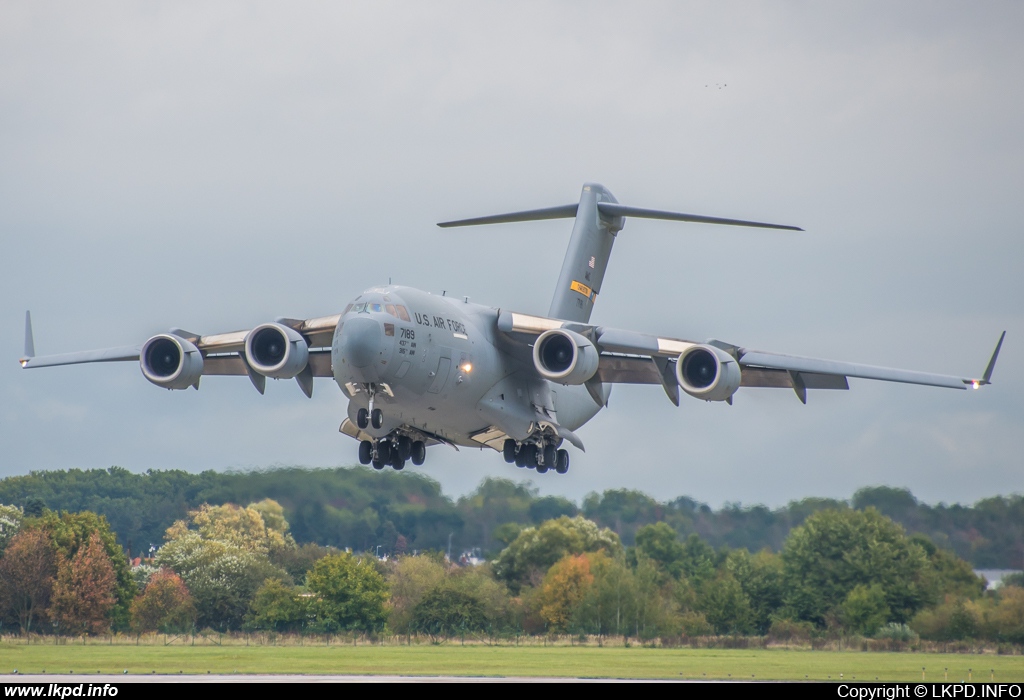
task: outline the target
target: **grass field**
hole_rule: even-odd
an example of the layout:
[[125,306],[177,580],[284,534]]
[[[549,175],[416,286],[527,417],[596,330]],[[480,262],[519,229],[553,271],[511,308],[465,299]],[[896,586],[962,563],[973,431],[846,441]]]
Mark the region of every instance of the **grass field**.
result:
[[1024,656],[761,649],[754,650],[581,647],[541,647],[432,645],[410,646],[220,646],[34,645],[0,643],[0,673],[73,673],[77,675],[101,673],[157,674],[256,673],[579,677],[690,679],[833,680],[919,681],[924,667],[927,681],[942,681],[947,668],[949,681],[968,680],[969,672],[973,681],[1024,682]]

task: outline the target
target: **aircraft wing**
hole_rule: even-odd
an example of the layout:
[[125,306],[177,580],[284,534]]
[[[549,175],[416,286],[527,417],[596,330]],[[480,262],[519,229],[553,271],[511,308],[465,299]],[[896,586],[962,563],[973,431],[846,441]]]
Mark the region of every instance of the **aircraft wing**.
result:
[[[245,355],[246,339],[252,330],[243,330],[207,335],[193,333],[176,328],[167,335],[183,340],[202,356],[201,375],[248,376],[259,391],[264,393],[266,376],[253,371]],[[295,377],[305,393],[311,395],[313,377],[332,377],[330,358],[330,344],[341,314],[308,319],[277,318],[274,325],[290,329],[306,343],[308,356],[307,367]],[[36,356],[30,314],[26,311],[25,353],[19,364],[25,369],[100,362],[139,361],[144,344],[131,346],[44,356]]]
[[548,330],[561,329],[577,332],[592,342],[601,355],[595,380],[606,383],[661,384],[677,406],[679,389],[674,366],[683,353],[696,346],[710,346],[728,354],[741,368],[741,387],[791,388],[805,404],[807,389],[847,390],[849,377],[958,389],[978,388],[989,383],[1005,334],[1001,336],[982,376],[978,378],[947,375],[759,351],[715,340],[704,342],[656,336],[637,332],[502,311],[498,320],[498,329],[520,342],[532,343],[533,339]]

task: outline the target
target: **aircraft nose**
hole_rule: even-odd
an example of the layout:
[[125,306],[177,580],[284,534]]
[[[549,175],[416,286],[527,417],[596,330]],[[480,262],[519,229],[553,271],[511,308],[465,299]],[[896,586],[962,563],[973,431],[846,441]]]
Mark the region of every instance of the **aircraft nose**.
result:
[[379,321],[364,317],[351,319],[345,322],[341,332],[341,352],[348,362],[356,368],[365,368],[373,364],[381,352],[383,335]]

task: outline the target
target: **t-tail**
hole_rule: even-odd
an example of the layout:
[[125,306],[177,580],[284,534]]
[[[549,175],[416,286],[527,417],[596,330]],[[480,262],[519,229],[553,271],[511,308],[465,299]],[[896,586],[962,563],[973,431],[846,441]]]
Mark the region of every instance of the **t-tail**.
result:
[[439,227],[449,227],[568,218],[576,218],[548,316],[553,318],[582,323],[589,322],[593,307],[602,285],[614,241],[627,216],[632,217],[801,231],[798,227],[646,209],[621,205],[606,187],[596,183],[585,183],[579,202],[575,204],[439,223]]

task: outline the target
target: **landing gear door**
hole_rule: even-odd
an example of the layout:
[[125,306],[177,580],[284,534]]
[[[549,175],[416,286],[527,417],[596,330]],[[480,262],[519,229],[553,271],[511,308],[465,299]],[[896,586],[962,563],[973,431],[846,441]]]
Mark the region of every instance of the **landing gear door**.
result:
[[441,392],[447,381],[450,373],[451,365],[451,348],[441,347],[439,354],[440,355],[438,365],[432,382],[427,392],[436,394]]

